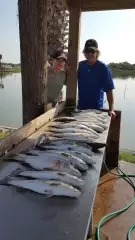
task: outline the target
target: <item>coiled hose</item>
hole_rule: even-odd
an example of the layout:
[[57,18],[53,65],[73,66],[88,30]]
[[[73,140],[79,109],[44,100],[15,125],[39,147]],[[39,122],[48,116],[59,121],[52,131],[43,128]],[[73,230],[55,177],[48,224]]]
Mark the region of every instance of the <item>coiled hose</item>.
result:
[[[114,218],[127,210],[132,206],[135,201],[135,185],[131,179],[129,178],[135,178],[135,175],[130,174],[126,174],[119,168],[121,167],[118,167],[116,168],[117,172],[117,174],[114,173],[109,170],[104,160],[104,164],[108,172],[114,175],[122,178],[132,187],[134,192],[134,196],[133,198],[128,205],[127,205],[123,208],[108,214],[103,217],[102,218],[99,222],[97,228],[96,227],[95,239],[97,240],[101,240],[100,237],[100,230],[103,225],[108,221],[113,218]],[[126,240],[131,240],[131,232],[135,229],[135,225],[134,225],[130,227],[127,234]]]

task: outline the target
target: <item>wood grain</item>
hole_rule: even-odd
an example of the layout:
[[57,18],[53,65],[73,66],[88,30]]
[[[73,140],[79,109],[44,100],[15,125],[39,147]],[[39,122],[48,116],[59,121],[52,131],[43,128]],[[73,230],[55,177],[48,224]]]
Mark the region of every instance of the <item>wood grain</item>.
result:
[[4,154],[6,150],[7,151],[8,151],[13,148],[20,143],[26,139],[40,128],[44,125],[46,124],[61,112],[64,110],[65,103],[60,104],[62,105],[57,106],[57,107],[52,109],[35,119],[31,121],[22,127],[16,130],[7,137],[1,142],[0,143],[0,156]]

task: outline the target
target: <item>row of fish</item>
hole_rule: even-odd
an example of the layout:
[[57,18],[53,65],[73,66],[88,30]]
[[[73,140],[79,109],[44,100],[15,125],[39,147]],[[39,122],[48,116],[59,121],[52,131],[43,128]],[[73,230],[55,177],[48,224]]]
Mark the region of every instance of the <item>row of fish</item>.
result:
[[108,126],[107,127],[108,117],[107,113],[103,113],[100,111],[94,112],[96,111],[82,111],[77,114],[73,113],[73,117],[63,117],[55,118],[49,125],[47,131],[49,136],[60,138],[63,138],[68,140],[83,141],[87,143],[91,143],[96,141],[99,137],[99,134],[106,130],[107,130]]
[[[10,155],[5,157],[5,160],[16,161],[20,163],[27,164],[30,169],[25,170],[19,169],[12,175],[6,178],[6,183],[4,180],[4,184],[6,184],[31,190],[38,193],[43,194],[47,197],[54,196],[62,196],[77,197],[81,195],[81,190],[84,183],[81,177],[83,172],[88,170],[90,166],[96,163],[93,159],[93,154],[91,147],[87,144],[99,137],[100,128],[106,129],[105,120],[105,116],[95,112],[91,111],[87,112],[80,112],[77,116],[73,117],[66,117],[54,119],[54,120],[49,126],[49,131],[53,133],[53,136],[59,137],[59,134],[61,138],[56,139],[52,139],[48,138],[45,134],[41,135],[38,140],[34,149],[29,150],[19,154]],[[98,127],[98,131],[89,126],[90,121],[84,121],[90,118],[90,114],[93,119],[95,118],[97,120],[93,123]],[[102,124],[98,126],[98,121],[102,120]],[[85,116],[82,123],[80,119]],[[92,121],[90,125],[92,127]],[[94,116],[98,115],[98,117]]]

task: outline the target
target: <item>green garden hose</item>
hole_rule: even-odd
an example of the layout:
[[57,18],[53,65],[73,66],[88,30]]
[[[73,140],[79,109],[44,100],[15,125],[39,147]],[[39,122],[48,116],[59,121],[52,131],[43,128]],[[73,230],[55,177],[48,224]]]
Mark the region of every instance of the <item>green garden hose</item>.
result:
[[[129,204],[125,206],[125,207],[121,209],[108,214],[103,217],[102,218],[99,222],[96,230],[95,237],[96,240],[100,240],[100,229],[106,222],[115,217],[126,211],[126,210],[130,208],[133,203],[135,203],[135,185],[131,180],[130,178],[134,177],[135,179],[135,175],[129,174],[125,174],[118,166],[116,169],[118,173],[119,174],[116,174],[110,171],[107,166],[105,162],[104,163],[104,164],[108,172],[114,175],[122,178],[131,185],[134,191],[134,197]],[[128,231],[126,240],[131,240],[131,232],[135,229],[135,225],[133,225],[133,227],[132,225]]]

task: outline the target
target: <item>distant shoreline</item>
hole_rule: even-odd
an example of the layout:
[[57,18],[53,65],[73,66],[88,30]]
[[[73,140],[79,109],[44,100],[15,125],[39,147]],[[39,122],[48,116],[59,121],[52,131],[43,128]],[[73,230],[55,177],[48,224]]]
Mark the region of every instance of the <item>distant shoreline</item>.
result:
[[[124,62],[120,63],[112,63],[108,64],[108,66],[111,72],[113,78],[120,78],[125,79],[129,77],[134,78],[135,78],[135,64],[131,64],[127,62]],[[2,63],[2,74],[5,75],[12,73],[21,73],[21,66],[20,62],[19,64],[6,63]]]

